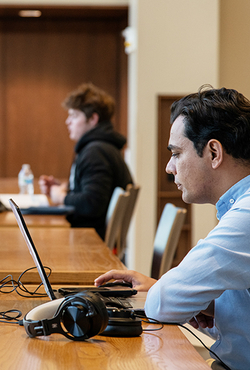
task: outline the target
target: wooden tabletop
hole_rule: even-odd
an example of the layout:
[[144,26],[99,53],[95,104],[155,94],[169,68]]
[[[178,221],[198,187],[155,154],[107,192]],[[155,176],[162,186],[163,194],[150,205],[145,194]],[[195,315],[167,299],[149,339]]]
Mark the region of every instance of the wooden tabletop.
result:
[[[18,180],[18,176],[15,177],[7,178],[0,177],[0,193],[19,193]],[[40,189],[38,183],[38,179],[34,179],[34,192],[36,193],[40,193]]]
[[[8,370],[16,369],[21,370],[31,370],[35,369],[46,370],[146,370],[209,370],[210,368],[182,333],[177,326],[168,325],[163,327],[161,331],[146,332],[142,333],[141,336],[133,338],[125,338],[98,336],[93,337],[88,340],[79,342],[74,342],[59,334],[55,334],[45,337],[29,338],[26,333],[24,327],[18,325],[1,323],[0,350],[1,368]],[[0,293],[1,299],[1,311],[15,308],[21,310],[24,316],[31,308],[43,303],[46,299],[21,298],[14,292],[10,294],[4,294]],[[142,327],[147,328],[146,323]]]
[[[24,215],[25,222],[27,223],[28,227],[70,227],[70,223],[66,219],[65,215],[46,215],[32,214],[34,215],[28,214],[30,215]],[[19,191],[18,186],[18,178],[0,178],[0,194],[3,193],[14,194],[18,194]],[[0,227],[18,226],[14,215],[12,211],[8,211],[0,213]],[[34,189],[36,194],[40,194],[40,191],[38,183],[38,179],[34,179]],[[61,180],[65,182],[65,179]]]
[[[66,219],[64,215],[41,215],[35,214],[33,215],[23,215],[25,221],[29,228],[30,227],[65,227],[69,228],[70,224]],[[18,226],[16,219],[13,212],[11,211],[7,211],[0,213],[0,227],[9,227]]]
[[[113,268],[120,269],[126,268],[120,261],[108,248],[98,235],[94,229],[82,228],[51,228],[37,227],[30,229],[31,236],[40,256],[43,265],[52,268],[52,273],[49,279],[51,283],[76,284],[93,284],[94,279],[101,274]],[[17,279],[22,272],[28,268],[35,266],[21,232],[18,227],[2,227],[0,231],[1,239],[0,278],[1,279],[10,274]],[[40,282],[40,278],[37,271],[33,270],[23,276],[23,281],[33,283]]]

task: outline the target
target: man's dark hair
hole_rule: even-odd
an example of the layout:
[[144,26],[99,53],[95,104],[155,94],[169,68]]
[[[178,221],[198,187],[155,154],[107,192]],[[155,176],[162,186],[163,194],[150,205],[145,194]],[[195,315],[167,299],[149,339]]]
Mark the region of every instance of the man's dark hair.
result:
[[86,83],[81,85],[74,91],[69,94],[62,104],[65,109],[76,109],[80,110],[85,113],[85,114],[88,119],[96,112],[99,116],[99,122],[106,121],[111,119],[114,113],[115,103],[113,98],[108,94],[104,91],[97,87],[91,83]]
[[171,107],[171,124],[181,114],[184,118],[184,126],[185,124],[184,134],[188,139],[192,141],[196,150],[198,155],[202,157],[204,148],[210,139],[216,139],[221,143],[226,153],[237,159],[250,162],[250,101],[236,90],[223,88],[214,90],[211,86],[205,85],[199,89],[198,93],[191,94],[173,103]]

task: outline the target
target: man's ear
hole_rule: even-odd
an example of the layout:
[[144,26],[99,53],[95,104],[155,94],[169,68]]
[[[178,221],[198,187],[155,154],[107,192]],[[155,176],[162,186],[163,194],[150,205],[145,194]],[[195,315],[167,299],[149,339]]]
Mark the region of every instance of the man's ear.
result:
[[91,128],[93,128],[97,125],[99,121],[99,117],[98,113],[95,113],[95,111],[89,119],[88,120],[89,125],[90,123]]
[[219,167],[223,161],[223,156],[224,152],[223,148],[221,144],[218,140],[214,139],[210,139],[207,144],[207,148],[208,148],[211,160],[212,168],[215,169]]

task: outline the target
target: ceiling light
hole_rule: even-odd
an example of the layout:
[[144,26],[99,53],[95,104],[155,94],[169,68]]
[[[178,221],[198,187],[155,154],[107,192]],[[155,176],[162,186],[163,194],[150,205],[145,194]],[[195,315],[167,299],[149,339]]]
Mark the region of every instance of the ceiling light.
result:
[[18,14],[19,14],[20,17],[40,17],[42,14],[43,13],[39,10],[20,10]]

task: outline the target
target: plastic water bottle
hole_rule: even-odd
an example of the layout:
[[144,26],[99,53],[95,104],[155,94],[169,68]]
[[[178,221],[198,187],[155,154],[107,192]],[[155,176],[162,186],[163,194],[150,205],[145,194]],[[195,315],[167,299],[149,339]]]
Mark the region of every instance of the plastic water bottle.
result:
[[34,176],[32,172],[29,164],[23,164],[21,169],[18,175],[18,182],[20,194],[28,194],[33,195],[34,193]]

